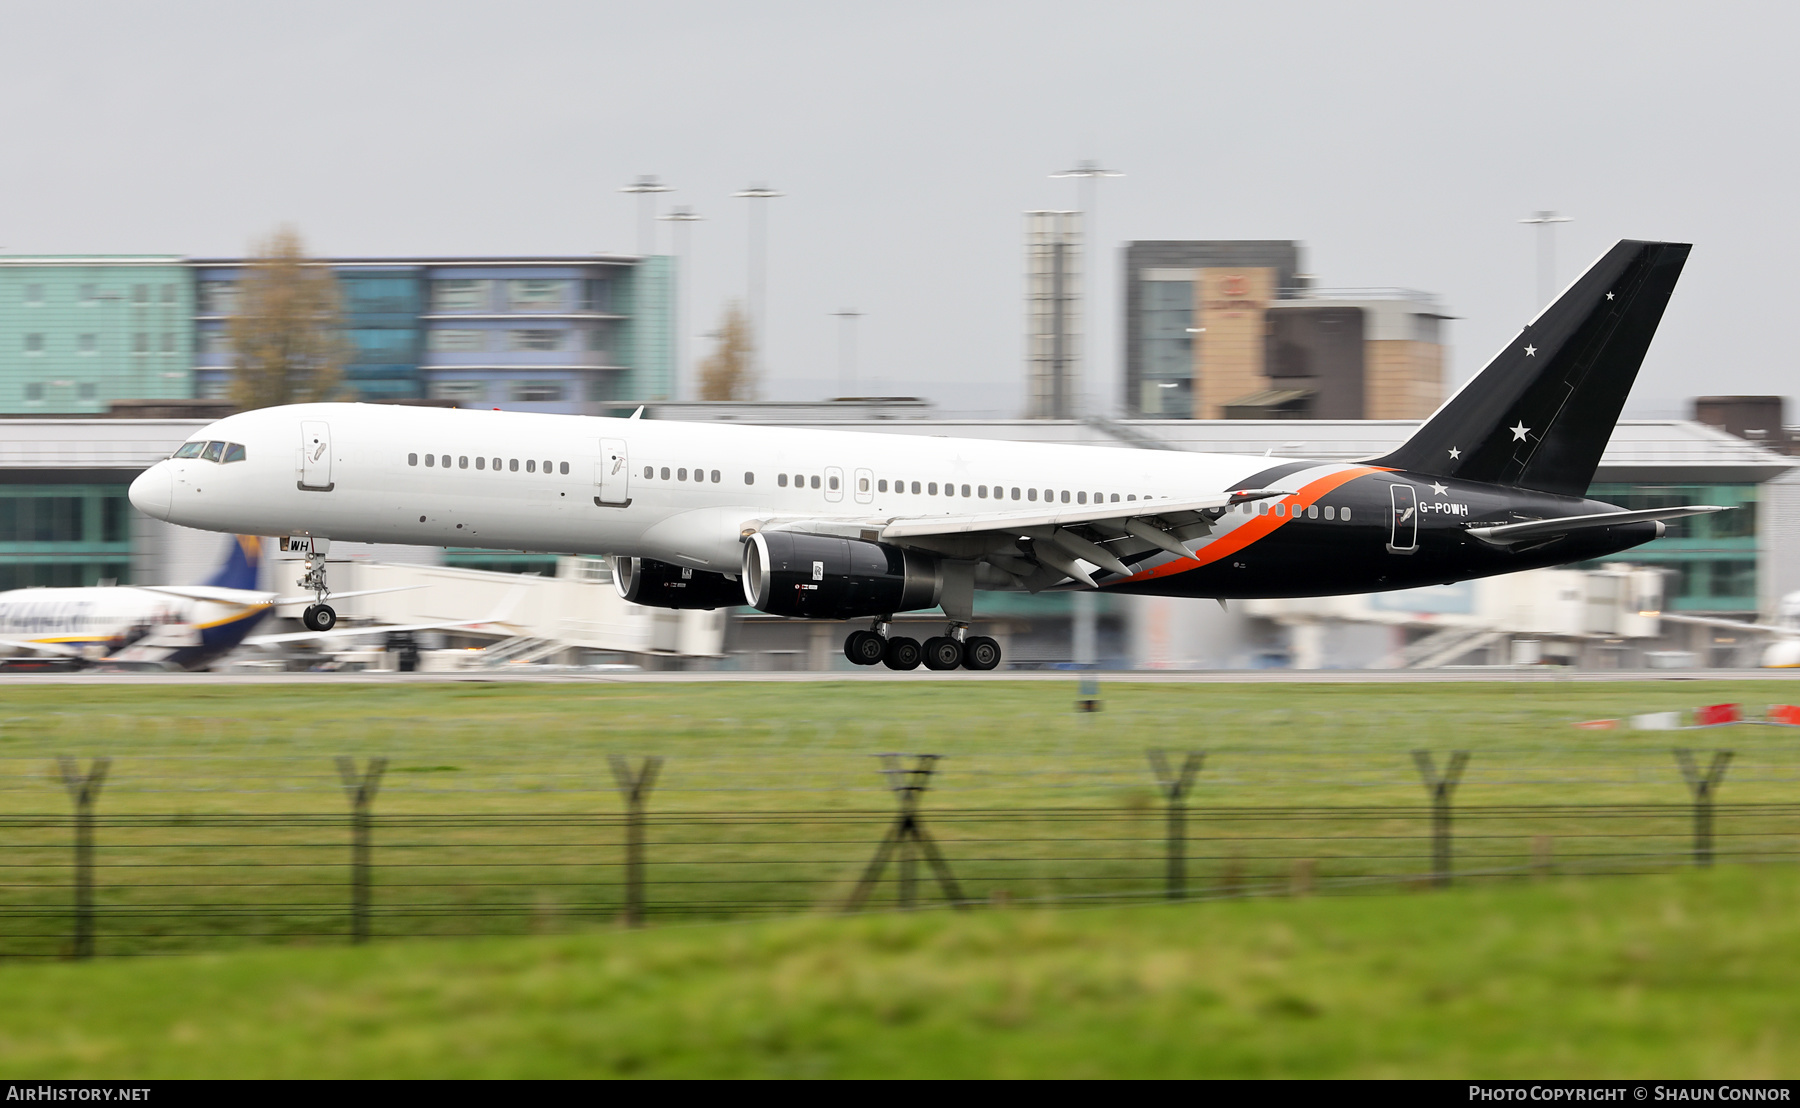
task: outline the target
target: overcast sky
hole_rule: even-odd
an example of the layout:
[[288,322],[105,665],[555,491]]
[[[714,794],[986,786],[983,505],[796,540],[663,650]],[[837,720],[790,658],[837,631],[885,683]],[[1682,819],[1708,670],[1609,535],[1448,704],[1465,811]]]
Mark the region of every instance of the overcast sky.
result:
[[787,194],[769,203],[769,399],[837,393],[839,308],[859,309],[859,391],[922,394],[949,411],[1017,415],[1023,406],[1022,211],[1076,205],[1076,184],[1047,175],[1090,157],[1127,175],[1100,184],[1101,298],[1088,369],[1094,405],[1116,411],[1118,243],[1137,238],[1295,238],[1323,286],[1401,285],[1436,292],[1451,313],[1452,376],[1467,377],[1537,309],[1533,230],[1516,221],[1536,209],[1559,209],[1558,278],[1565,281],[1619,237],[1677,239],[1697,244],[1632,399],[1631,414],[1677,414],[1693,394],[1792,391],[1791,313],[1798,289],[1795,4],[1016,3],[600,3],[594,2],[22,3],[0,0],[0,245],[9,253],[236,253],[281,221],[296,224],[316,252],[340,255],[635,251],[637,202],[616,189],[652,172],[680,189],[659,201],[694,206],[687,334],[706,332],[746,283],[746,184],[763,181]]

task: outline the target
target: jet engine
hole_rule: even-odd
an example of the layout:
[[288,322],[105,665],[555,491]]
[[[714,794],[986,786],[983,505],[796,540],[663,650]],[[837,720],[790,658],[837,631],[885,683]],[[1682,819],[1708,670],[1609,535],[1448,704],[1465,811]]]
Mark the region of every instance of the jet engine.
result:
[[670,609],[712,609],[742,605],[745,601],[745,593],[740,583],[720,574],[638,557],[615,557],[614,562],[614,584],[620,596],[629,602]]
[[886,544],[825,535],[777,531],[752,534],[744,546],[743,575],[744,594],[753,607],[771,614],[806,618],[849,619],[932,607],[939,603],[944,585],[941,568],[935,556]]

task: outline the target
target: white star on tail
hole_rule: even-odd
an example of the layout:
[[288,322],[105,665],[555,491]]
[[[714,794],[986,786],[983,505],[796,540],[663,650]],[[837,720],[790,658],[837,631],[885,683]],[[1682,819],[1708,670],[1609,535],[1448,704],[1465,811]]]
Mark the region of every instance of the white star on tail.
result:
[[1433,482],[1430,486],[1436,495],[1443,496],[1447,494],[1447,490],[1445,486],[1440,483]]
[[1536,350],[1535,346],[1529,344],[1525,349],[1526,356],[1535,356]]
[[1449,451],[1450,458],[1454,460],[1460,458],[1460,453],[1459,449],[1452,447]]
[[1611,291],[1606,294],[1606,300],[1610,301],[1614,300],[1614,295]]
[[1518,424],[1508,429],[1514,434],[1514,441],[1524,441],[1530,429],[1522,424],[1522,420]]

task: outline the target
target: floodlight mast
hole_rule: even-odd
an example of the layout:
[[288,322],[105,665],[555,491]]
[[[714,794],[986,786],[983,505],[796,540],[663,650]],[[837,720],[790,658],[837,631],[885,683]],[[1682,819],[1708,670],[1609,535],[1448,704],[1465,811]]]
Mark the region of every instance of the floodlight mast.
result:
[[680,382],[686,367],[686,341],[684,328],[688,325],[686,318],[688,278],[686,272],[688,264],[689,224],[705,220],[689,206],[679,206],[657,218],[674,223],[673,234],[676,269],[675,340],[675,365],[674,378],[670,384],[671,399],[680,399]]
[[655,194],[675,191],[673,186],[666,185],[654,175],[641,175],[636,181],[619,189],[621,193],[636,194],[639,199],[639,231],[638,254],[648,257],[654,249],[653,204],[652,198]]
[[839,337],[840,343],[839,360],[840,394],[844,397],[855,395],[856,374],[855,353],[855,323],[864,313],[852,308],[844,308],[830,314],[840,319]]
[[765,367],[763,354],[766,343],[764,314],[766,274],[766,203],[755,203],[780,198],[786,194],[760,183],[756,183],[732,195],[752,200],[749,214],[748,303],[751,326],[751,380],[760,380]]
[[1531,216],[1518,220],[1522,224],[1536,225],[1538,229],[1538,249],[1539,279],[1538,298],[1540,307],[1548,305],[1556,290],[1554,273],[1555,267],[1554,224],[1568,222],[1573,219],[1554,211],[1537,211]]

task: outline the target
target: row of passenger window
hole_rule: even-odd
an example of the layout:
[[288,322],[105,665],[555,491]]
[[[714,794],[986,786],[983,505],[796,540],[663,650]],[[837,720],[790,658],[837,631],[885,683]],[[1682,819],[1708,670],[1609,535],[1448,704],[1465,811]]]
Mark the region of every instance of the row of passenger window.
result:
[[246,448],[241,444],[216,441],[192,441],[184,444],[173,454],[173,458],[182,459],[198,458],[219,463],[228,463],[245,461],[247,457]]
[[[541,464],[543,474],[556,472],[565,475],[570,474],[570,462],[555,463],[550,460],[525,459],[523,463],[524,472],[537,473]],[[491,469],[499,473],[504,465],[508,472],[519,472],[521,468],[520,458],[504,459],[497,457],[491,459]],[[451,468],[453,464],[452,456],[428,454],[423,455],[423,466]],[[490,467],[490,458],[478,456],[473,459],[473,467],[477,470],[485,470]],[[455,467],[461,469],[470,469],[471,460],[469,456],[457,456],[454,461]],[[408,466],[420,465],[420,454],[408,453]]]
[[[1350,506],[1340,508],[1330,505],[1321,506],[1317,504],[1307,505],[1294,504],[1291,510],[1292,518],[1319,519],[1322,511],[1324,520],[1339,519],[1350,522],[1352,515]],[[1232,512],[1248,515],[1273,515],[1279,518],[1286,518],[1289,514],[1289,506],[1284,503],[1263,501],[1241,503],[1230,507]]]
[[[697,482],[704,482],[708,480],[708,470],[696,467],[692,472],[692,481]],[[687,468],[683,467],[673,471],[675,480],[688,481],[690,472]],[[645,466],[643,470],[644,479],[655,479],[658,474],[657,467]],[[722,479],[721,471],[715,469],[710,471],[710,483],[720,483]],[[660,480],[671,480],[671,467],[663,466],[660,470]],[[744,481],[748,485],[754,483],[754,474],[746,472]]]

